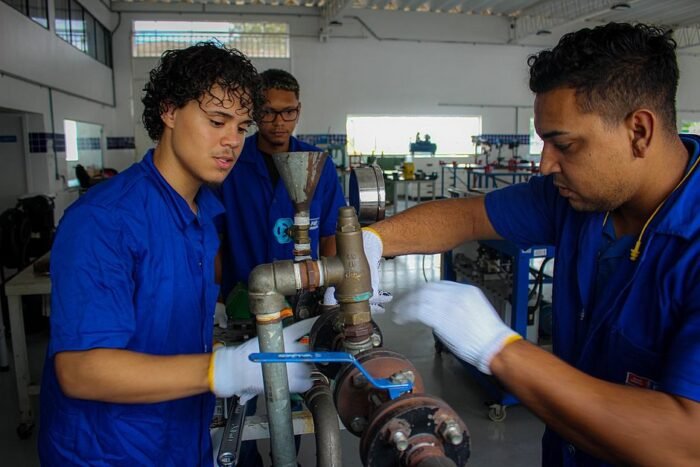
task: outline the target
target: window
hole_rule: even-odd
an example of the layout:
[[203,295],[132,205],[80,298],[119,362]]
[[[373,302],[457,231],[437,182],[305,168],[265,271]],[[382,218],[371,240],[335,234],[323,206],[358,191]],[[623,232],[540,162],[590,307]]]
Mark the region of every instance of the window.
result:
[[96,21],[90,13],[86,11],[84,15],[85,25],[85,37],[86,39],[85,50],[91,57],[96,58],[96,46],[95,42],[96,36],[95,27]]
[[56,34],[66,41],[70,42],[70,7],[69,0],[55,0],[55,15],[56,17],[55,22]]
[[108,30],[75,0],[55,0],[55,26],[57,35],[77,48],[107,66],[111,68],[111,36]]
[[680,133],[700,134],[700,122],[696,121],[681,121]]
[[258,58],[289,58],[289,28],[287,23],[255,22],[228,23],[224,22],[151,21],[150,21],[134,21],[132,52],[133,57],[159,57],[165,50],[186,48],[199,42],[214,40],[223,44],[230,48],[236,48],[249,57]]
[[529,151],[530,155],[541,155],[543,149],[544,143],[535,130],[534,121],[534,117],[530,117],[530,126],[529,130],[530,136],[530,149]]
[[[347,120],[348,154],[378,155],[383,154],[408,154],[419,133],[421,141],[425,141],[427,134],[430,142],[436,145],[435,155],[466,156],[475,154],[475,145],[472,141],[472,137],[481,133],[481,116],[442,117],[430,116],[349,116]],[[415,155],[429,155],[429,152],[418,150]]]
[[48,29],[48,11],[47,0],[2,0],[6,3],[31,19],[37,23]]
[[64,120],[65,143],[66,149],[66,160],[68,164],[68,186],[75,187],[79,185],[76,173],[76,167],[79,163],[91,176],[100,173],[103,167],[102,138],[102,125],[87,123],[68,120]]
[[86,51],[85,42],[85,27],[83,15],[83,8],[74,0],[70,0],[70,38],[69,42],[75,47],[82,51]]

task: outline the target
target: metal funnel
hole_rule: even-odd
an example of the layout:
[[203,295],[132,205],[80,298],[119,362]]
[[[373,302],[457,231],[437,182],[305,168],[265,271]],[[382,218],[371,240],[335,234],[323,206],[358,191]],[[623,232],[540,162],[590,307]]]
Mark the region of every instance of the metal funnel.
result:
[[294,204],[297,213],[308,212],[316,188],[322,172],[325,161],[327,156],[327,152],[314,152],[305,151],[301,152],[290,152],[273,154],[272,157],[276,167]]

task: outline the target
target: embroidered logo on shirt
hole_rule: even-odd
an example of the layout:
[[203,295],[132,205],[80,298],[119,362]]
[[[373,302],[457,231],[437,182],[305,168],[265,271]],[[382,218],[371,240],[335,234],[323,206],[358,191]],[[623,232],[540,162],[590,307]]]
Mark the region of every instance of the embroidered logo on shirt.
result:
[[279,218],[276,222],[273,228],[273,233],[278,243],[283,244],[290,243],[292,239],[289,234],[289,229],[293,224],[293,220],[289,218]]
[[631,372],[627,372],[625,383],[626,385],[648,389],[655,390],[658,388],[658,384],[650,378],[643,377],[635,374]]
[[320,220],[320,218],[316,217],[318,218],[311,218],[310,221],[310,230],[315,230],[319,228]]

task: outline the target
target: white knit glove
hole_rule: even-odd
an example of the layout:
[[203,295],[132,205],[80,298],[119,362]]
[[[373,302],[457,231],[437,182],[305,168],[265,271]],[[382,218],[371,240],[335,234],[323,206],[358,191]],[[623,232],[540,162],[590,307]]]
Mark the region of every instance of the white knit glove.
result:
[[214,325],[222,329],[226,329],[228,324],[228,317],[226,311],[226,305],[220,302],[216,302],[215,306],[214,321]]
[[[384,312],[384,305],[392,300],[393,296],[388,292],[379,289],[380,275],[379,268],[382,257],[383,245],[382,241],[378,234],[372,229],[368,228],[362,228],[363,248],[369,265],[372,291],[372,296],[369,301],[370,305],[370,309],[372,313],[380,314]],[[337,301],[334,294],[335,290],[334,286],[326,289],[323,302],[324,305],[336,305]]]
[[397,299],[392,308],[395,312],[394,321],[401,325],[408,322],[420,322],[432,328],[435,334],[454,355],[478,368],[482,373],[491,374],[490,367],[491,360],[508,344],[522,337],[504,323],[479,288],[469,285],[446,281],[430,282],[411,291]]
[[[258,338],[253,338],[236,347],[230,346],[221,346],[214,350],[211,358],[209,372],[209,380],[210,390],[219,397],[230,397],[234,394],[240,396],[240,402],[243,403],[264,392],[264,387],[261,364],[249,361],[248,356],[252,353],[260,352]],[[309,333],[316,319],[312,318],[298,322],[288,327],[283,330],[285,352],[308,352],[308,344],[302,344],[296,341]],[[310,389],[312,382],[310,378],[311,366],[307,364],[296,363],[287,365],[287,371],[290,393],[302,393]]]

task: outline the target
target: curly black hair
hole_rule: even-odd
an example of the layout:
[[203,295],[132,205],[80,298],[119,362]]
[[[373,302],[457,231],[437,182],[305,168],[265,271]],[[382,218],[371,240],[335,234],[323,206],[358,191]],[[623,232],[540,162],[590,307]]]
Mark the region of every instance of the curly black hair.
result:
[[585,112],[597,111],[609,125],[618,123],[635,110],[644,107],[656,111],[668,131],[676,133],[676,96],[679,74],[675,51],[676,43],[671,36],[671,31],[644,24],[609,23],[592,29],[587,28],[564,35],[553,49],[543,51],[529,57],[527,62],[530,67],[529,88],[536,93],[543,93],[557,88],[568,87],[575,89],[579,108]]
[[279,69],[269,69],[264,71],[260,74],[263,85],[263,90],[273,89],[277,89],[294,92],[297,99],[299,98],[300,88],[299,84],[293,75],[286,71]]
[[142,121],[150,137],[156,142],[161,138],[164,127],[161,116],[171,105],[180,108],[192,100],[200,101],[215,85],[219,85],[229,97],[238,99],[242,108],[250,113],[252,118],[256,118],[263,102],[261,81],[257,71],[248,58],[239,51],[213,42],[201,42],[185,49],[169,50],[164,52],[157,67],[150,72],[150,79],[143,89],[144,93],[142,100],[144,107]]

